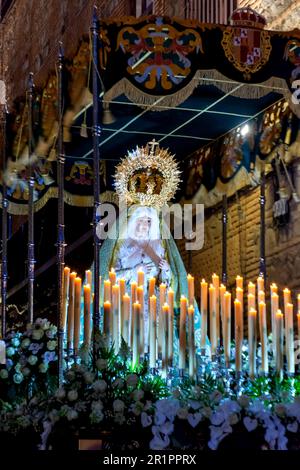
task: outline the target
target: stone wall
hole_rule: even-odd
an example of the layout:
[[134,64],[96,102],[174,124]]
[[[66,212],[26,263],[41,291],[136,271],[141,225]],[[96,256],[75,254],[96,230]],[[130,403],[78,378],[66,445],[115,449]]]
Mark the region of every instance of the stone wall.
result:
[[[228,286],[232,288],[235,284],[235,278],[237,274],[242,275],[246,281],[255,281],[259,272],[260,217],[260,188],[258,187],[231,198],[228,202]],[[266,245],[267,281],[277,283],[280,290],[287,286],[292,290],[296,301],[296,294],[300,292],[300,204],[291,199],[290,204],[290,221],[288,225],[282,228],[275,228],[273,221],[273,211],[274,193],[272,180],[269,176],[266,183]],[[189,254],[185,251],[183,240],[178,244],[188,270],[196,276],[197,290],[199,295],[199,282],[203,276],[210,282],[212,273],[215,272],[221,276],[222,266],[222,211],[220,207],[212,213],[207,213],[205,219],[205,239],[203,248],[192,253],[192,260],[189,259]],[[300,195],[300,163],[295,163],[293,169],[294,184]]]

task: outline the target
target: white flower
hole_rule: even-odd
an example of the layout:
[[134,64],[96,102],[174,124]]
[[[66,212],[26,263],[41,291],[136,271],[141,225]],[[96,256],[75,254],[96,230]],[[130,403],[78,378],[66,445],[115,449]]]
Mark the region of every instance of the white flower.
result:
[[197,426],[202,419],[202,414],[198,412],[193,414],[191,413],[188,414],[187,419],[190,425],[194,428]]
[[32,333],[32,338],[35,340],[40,340],[44,335],[44,331],[41,329],[34,329]]
[[39,358],[35,355],[30,355],[28,359],[28,363],[33,366],[34,365],[37,363],[38,359]]
[[51,351],[55,350],[55,349],[57,345],[57,341],[55,340],[51,340],[47,342],[47,347],[49,351]]
[[105,392],[105,391],[107,387],[107,383],[103,380],[98,380],[93,383],[92,387],[96,393],[97,392],[101,393]]
[[99,370],[105,370],[107,367],[108,361],[106,359],[100,358],[96,361],[96,366],[98,369]]
[[0,378],[3,379],[7,379],[8,377],[8,371],[5,369],[1,369],[0,372]]
[[114,412],[119,413],[124,412],[125,406],[124,402],[122,400],[116,399],[118,400],[114,400],[113,404],[113,408]]
[[132,412],[135,416],[139,416],[140,415],[142,411],[144,406],[142,402],[138,401],[137,400],[133,406],[132,404],[131,410],[132,408]]
[[15,347],[17,348],[20,344],[20,340],[18,338],[14,338],[11,340],[11,344]]
[[140,401],[144,396],[144,391],[140,389],[137,389],[133,391],[132,396],[135,401]]
[[24,349],[29,347],[30,343],[30,342],[29,338],[26,338],[22,340],[21,347],[24,348]]
[[69,409],[66,415],[66,416],[68,420],[69,421],[76,420],[78,417],[78,412],[73,409]]
[[221,424],[224,422],[225,418],[224,413],[221,409],[221,411],[214,411],[211,416],[210,419],[211,423],[216,426],[222,425]]
[[94,380],[95,376],[92,372],[90,372],[88,371],[84,373],[84,379],[87,384],[92,384]]
[[157,412],[165,415],[168,419],[173,420],[175,417],[178,409],[180,408],[180,404],[178,400],[170,398],[165,398],[167,399],[162,399],[160,400],[155,404]]
[[256,419],[252,419],[248,416],[243,419],[243,421],[244,425],[249,433],[256,429],[258,425],[258,421]]
[[126,381],[127,385],[130,386],[135,387],[137,385],[138,381],[138,376],[135,374],[131,374],[127,376]]
[[166,421],[160,428],[160,432],[161,432],[166,435],[171,435],[173,433],[174,429],[174,424],[170,421]]
[[150,443],[150,449],[153,450],[162,450],[169,446],[170,442],[170,437],[169,439],[168,435],[161,435],[160,433],[156,433]]
[[66,395],[66,392],[64,388],[62,387],[60,388],[58,388],[55,393],[55,397],[58,399],[64,399]]
[[96,412],[93,411],[90,415],[89,414],[92,423],[99,423],[103,420],[104,416],[103,412],[100,410]]
[[95,413],[102,411],[103,409],[103,404],[101,400],[96,400],[98,401],[93,401],[91,405],[91,407],[92,411],[97,412]]
[[76,401],[78,398],[78,392],[75,390],[70,390],[67,395],[67,396],[70,402],[71,401]]
[[46,373],[48,371],[48,367],[49,367],[47,363],[43,363],[39,365],[39,371],[42,373]]
[[15,349],[12,347],[8,347],[6,350],[6,356],[8,357],[12,357],[15,353]]
[[298,429],[298,425],[297,421],[292,422],[294,423],[290,423],[287,425],[287,429],[289,432],[296,433],[297,433]]

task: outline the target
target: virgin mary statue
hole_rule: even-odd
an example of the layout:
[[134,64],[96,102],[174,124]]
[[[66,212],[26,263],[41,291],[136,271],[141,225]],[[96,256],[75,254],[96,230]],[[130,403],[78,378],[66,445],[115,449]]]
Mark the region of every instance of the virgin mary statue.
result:
[[[130,292],[130,283],[137,280],[137,271],[144,271],[144,284],[145,300],[148,296],[149,282],[150,278],[156,278],[156,290],[158,295],[161,282],[174,291],[174,349],[175,357],[178,347],[179,315],[180,299],[181,295],[187,296],[188,290],[187,273],[176,244],[162,216],[162,207],[173,197],[179,182],[179,173],[176,162],[167,150],[160,149],[156,142],[152,142],[143,147],[138,147],[127,156],[117,167],[115,178],[115,187],[118,194],[127,204],[127,208],[121,213],[111,229],[101,248],[100,255],[100,273],[103,279],[107,279],[109,270],[114,268],[117,278],[126,279],[127,291]],[[195,302],[195,333],[196,347],[200,348],[200,316],[198,308]],[[145,329],[145,339],[148,338],[148,302],[145,301],[144,319]]]

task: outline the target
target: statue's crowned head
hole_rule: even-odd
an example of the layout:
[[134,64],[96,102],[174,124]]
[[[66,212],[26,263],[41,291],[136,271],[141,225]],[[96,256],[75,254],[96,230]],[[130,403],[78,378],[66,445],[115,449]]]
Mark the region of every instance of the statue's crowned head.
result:
[[127,155],[116,168],[115,181],[116,192],[130,204],[139,204],[159,208],[172,199],[178,187],[180,181],[179,174],[178,165],[174,158],[167,149],[161,149],[158,142],[154,140],[143,147],[136,147],[134,151],[129,151]]

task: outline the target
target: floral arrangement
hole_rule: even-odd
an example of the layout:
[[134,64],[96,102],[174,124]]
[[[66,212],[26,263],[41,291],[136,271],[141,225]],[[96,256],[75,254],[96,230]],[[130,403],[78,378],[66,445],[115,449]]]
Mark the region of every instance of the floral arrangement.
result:
[[28,324],[25,332],[13,331],[9,332],[6,339],[6,365],[0,365],[0,397],[6,397],[12,399],[23,394],[35,392],[34,390],[42,392],[53,388],[56,371],[57,351],[57,327],[45,319],[37,318],[33,325]]
[[99,335],[96,340],[96,368],[86,351],[82,351],[81,360],[68,366],[65,372],[63,386],[57,387],[57,375],[56,328],[46,320],[39,319],[23,333],[13,331],[7,337],[7,364],[0,369],[0,439],[11,437],[14,447],[16,438],[23,444],[30,435],[30,445],[40,449],[77,448],[80,437],[85,436],[101,439],[103,447],[123,449],[141,448],[157,450],[181,448],[186,449],[197,449],[246,448],[282,450],[287,449],[300,449],[300,376],[281,380],[275,375],[245,381],[239,391],[234,380],[229,388],[222,374],[216,375],[206,372],[196,384],[185,378],[171,388],[158,376],[150,375],[146,361],[133,370],[129,350],[124,341],[118,355],[107,344],[105,337]]

